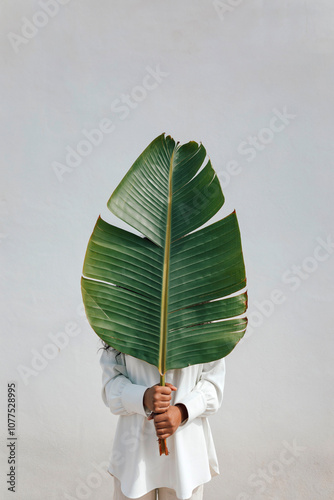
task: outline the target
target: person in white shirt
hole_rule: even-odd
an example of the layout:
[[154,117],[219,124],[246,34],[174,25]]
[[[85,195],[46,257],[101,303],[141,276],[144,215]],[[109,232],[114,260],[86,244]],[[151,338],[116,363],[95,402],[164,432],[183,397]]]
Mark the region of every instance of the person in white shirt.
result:
[[[120,353],[111,347],[103,349],[100,360],[102,371],[102,399],[111,412],[119,417],[108,471],[114,478],[114,500],[138,499],[143,500],[155,500],[157,489],[159,500],[175,499],[184,500],[201,500],[203,496],[203,485],[219,472],[217,457],[210,428],[207,417],[217,412],[222,403],[225,378],[225,358],[208,363],[167,371],[166,376],[166,387],[159,386],[160,375],[156,367],[134,357]],[[167,439],[168,455],[159,455],[158,438]]]

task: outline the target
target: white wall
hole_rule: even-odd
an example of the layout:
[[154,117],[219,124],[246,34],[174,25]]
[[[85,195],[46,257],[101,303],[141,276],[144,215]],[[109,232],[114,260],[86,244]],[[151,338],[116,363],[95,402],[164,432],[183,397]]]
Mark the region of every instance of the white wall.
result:
[[[7,457],[6,382],[16,379],[18,395],[17,495],[20,500],[76,498],[111,499],[112,478],[96,475],[94,465],[108,461],[117,418],[109,413],[100,396],[99,340],[85,321],[81,307],[80,278],[87,242],[100,211],[103,215],[110,194],[141,151],[159,134],[165,131],[181,142],[192,140],[202,141],[222,182],[227,202],[223,215],[236,208],[240,222],[250,296],[250,328],[246,338],[227,359],[227,378],[224,405],[211,420],[222,474],[206,486],[206,500],[323,500],[333,498],[333,412],[333,271],[334,263],[333,246],[319,250],[319,241],[333,240],[333,149],[332,130],[333,104],[334,4],[329,0],[225,0],[225,7],[197,0],[169,1],[76,0],[48,2],[49,15],[39,14],[46,1],[8,0],[1,3],[1,85],[3,100],[1,127],[2,178],[0,246],[3,260],[1,314],[2,321],[1,380],[1,498],[13,498],[6,490]],[[81,129],[93,130],[107,117],[115,127],[76,167],[57,177],[53,162],[65,163],[66,147],[75,148],[84,137]],[[151,67],[162,69],[161,82],[131,109],[111,112],[111,103],[125,94],[138,92]],[[52,358],[22,378],[22,366],[32,370],[33,358],[44,350]],[[69,344],[55,352],[51,336],[66,329],[77,335],[61,337]],[[245,153],[250,136],[259,136],[258,149]],[[76,489],[80,481],[91,484],[102,484],[81,494]],[[274,116],[285,111],[291,117],[275,123]],[[45,26],[33,29],[27,20]],[[236,170],[228,180],[232,160]],[[280,125],[281,131],[262,130]]]

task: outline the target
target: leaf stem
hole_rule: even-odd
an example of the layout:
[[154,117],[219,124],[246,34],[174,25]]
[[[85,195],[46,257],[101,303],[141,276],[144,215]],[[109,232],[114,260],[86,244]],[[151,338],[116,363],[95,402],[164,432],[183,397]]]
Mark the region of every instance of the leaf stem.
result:
[[[169,454],[167,445],[166,440],[167,439],[159,439],[159,447],[160,455],[164,454],[167,455]],[[165,374],[161,375],[160,376],[160,384],[161,386],[165,386]]]

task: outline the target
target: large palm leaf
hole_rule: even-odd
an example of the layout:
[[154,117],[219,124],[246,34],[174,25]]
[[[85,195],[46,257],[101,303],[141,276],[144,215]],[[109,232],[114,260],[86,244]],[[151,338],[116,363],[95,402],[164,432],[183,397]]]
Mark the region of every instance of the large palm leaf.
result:
[[203,146],[193,142],[180,146],[170,136],[161,135],[154,140],[139,157],[110,197],[108,207],[114,214],[142,233],[142,237],[109,224],[99,217],[89,241],[84,263],[81,281],[83,299],[88,320],[95,331],[105,342],[122,352],[136,357],[158,367],[162,384],[167,370],[215,360],[228,355],[245,333],[247,319],[241,316],[246,311],[247,297],[246,292],[240,292],[245,288],[246,280],[238,223],[235,212],[215,223],[200,229],[223,205],[224,199],[218,179],[209,160],[205,165],[206,152]]

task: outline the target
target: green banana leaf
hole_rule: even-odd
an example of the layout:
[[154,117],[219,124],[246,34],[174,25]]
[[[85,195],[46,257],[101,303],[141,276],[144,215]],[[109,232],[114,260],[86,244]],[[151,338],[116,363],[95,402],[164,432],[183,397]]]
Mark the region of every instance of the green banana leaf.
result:
[[156,138],[138,158],[113,193],[107,204],[110,211],[141,233],[141,237],[110,224],[99,217],[89,241],[84,261],[81,287],[86,314],[92,328],[101,339],[114,348],[156,366],[163,378],[167,370],[213,361],[229,354],[245,333],[247,319],[243,316],[247,308],[246,277],[238,223],[235,211],[219,221],[200,229],[223,205],[224,197],[216,174],[206,156],[205,148],[194,141],[181,145],[163,134]]

